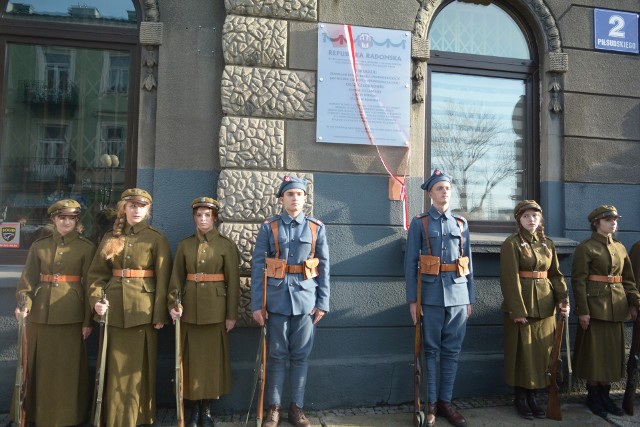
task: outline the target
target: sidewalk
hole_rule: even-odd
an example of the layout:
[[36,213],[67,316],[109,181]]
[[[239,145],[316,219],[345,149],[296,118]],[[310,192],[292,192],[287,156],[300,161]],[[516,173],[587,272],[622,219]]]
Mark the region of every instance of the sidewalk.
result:
[[[544,419],[526,420],[517,415],[509,396],[492,398],[471,398],[454,400],[454,403],[466,418],[468,427],[484,426],[489,427],[536,426],[549,427],[572,426],[576,427],[599,426],[605,427],[612,426],[629,427],[636,426],[640,427],[640,397],[635,400],[635,415],[618,417],[611,415],[605,420],[592,414],[584,404],[584,396],[576,394],[567,399],[563,399],[562,411],[563,421]],[[306,412],[314,427],[412,427],[412,405],[402,405],[400,406],[382,406],[370,408],[335,409]],[[216,427],[244,427],[246,414],[216,416]],[[155,427],[176,425],[175,410],[171,408],[159,408]],[[0,417],[0,427],[6,426],[9,422],[9,416],[3,413]],[[438,417],[435,426],[450,426],[446,419]],[[255,427],[255,420],[253,412],[247,426]],[[286,422],[286,410],[280,426],[285,427],[291,426]],[[612,394],[615,400],[621,404],[622,394]]]

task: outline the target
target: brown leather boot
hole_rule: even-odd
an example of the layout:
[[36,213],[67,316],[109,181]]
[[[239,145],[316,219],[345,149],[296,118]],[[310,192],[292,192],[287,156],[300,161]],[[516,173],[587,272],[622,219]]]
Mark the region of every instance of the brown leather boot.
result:
[[307,418],[303,412],[302,409],[297,406],[293,401],[289,407],[288,416],[288,422],[296,427],[307,427],[311,426],[311,422]]
[[432,427],[436,424],[436,420],[437,406],[435,402],[428,402],[427,405],[426,426],[428,427]]
[[517,411],[522,417],[528,420],[533,420],[534,416],[528,404],[525,389],[521,387],[514,387],[515,395],[514,403]]
[[264,420],[263,419],[262,427],[277,427],[280,421],[280,405],[270,405],[268,408],[267,414]]
[[455,427],[466,427],[466,420],[461,413],[460,414],[450,402],[438,401],[437,404],[437,415],[443,416],[447,419],[449,423]]
[[546,413],[544,409],[537,403],[537,391],[532,389],[526,389],[526,399],[529,407],[532,413],[535,418],[539,418],[541,419],[546,418]]

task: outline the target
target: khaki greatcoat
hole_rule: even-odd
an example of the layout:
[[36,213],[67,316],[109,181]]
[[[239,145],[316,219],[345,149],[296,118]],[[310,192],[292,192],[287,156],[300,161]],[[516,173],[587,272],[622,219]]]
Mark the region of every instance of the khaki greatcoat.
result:
[[[184,397],[190,400],[214,399],[231,391],[231,371],[228,339],[225,324],[225,319],[236,320],[238,316],[239,284],[239,253],[235,243],[222,235],[215,228],[205,234],[198,233],[183,240],[178,245],[168,293],[168,310],[174,308],[178,292],[180,293],[183,312],[181,319],[181,340],[182,346]],[[185,279],[188,273],[224,274],[224,280],[217,282],[197,282]]]
[[[164,235],[143,221],[133,226],[126,224],[123,230],[124,249],[112,262],[104,259],[100,252],[108,238],[112,238],[112,233],[107,233],[100,245],[89,270],[91,308],[99,301],[104,289],[109,303],[107,365],[105,381],[103,409],[105,413],[105,424],[111,426],[132,426],[154,423],[155,412],[157,332],[152,325],[166,323],[168,316],[166,308],[167,289],[171,270],[171,254],[168,242]],[[112,269],[154,270],[155,276],[147,278],[129,278],[113,277]]]
[[[82,335],[82,326],[92,326],[90,310],[86,293],[87,273],[95,251],[95,245],[74,230],[63,236],[55,230],[53,234],[35,241],[29,251],[22,275],[18,284],[16,293],[19,305],[23,298],[29,313],[27,317],[27,360],[28,379],[26,403],[28,422],[41,426],[77,425],[87,418],[89,399],[89,376],[86,347]],[[40,274],[82,276],[83,282],[40,282]],[[60,396],[65,396],[65,405],[60,405]]]
[[[586,331],[578,326],[574,351],[576,376],[590,380],[607,382],[619,380],[624,376],[625,348],[623,322],[629,318],[628,309],[640,299],[640,294],[637,290],[630,260],[624,246],[618,241],[594,232],[591,237],[577,246],[574,258],[572,272],[572,284],[575,300],[575,312],[577,316],[590,314],[590,324]],[[622,283],[610,283],[588,280],[589,275],[622,276]]]
[[[567,298],[567,287],[560,269],[554,244],[548,237],[544,243],[535,235],[523,230],[522,237],[516,233],[507,238],[501,247],[500,264],[500,281],[503,298],[502,309],[504,313],[504,351],[505,355],[504,376],[507,385],[533,389],[542,388],[548,385],[546,371],[552,347],[555,328],[555,307]],[[521,271],[547,271],[547,278],[543,279],[522,278],[517,274]],[[527,317],[527,324],[514,323],[513,319]]]

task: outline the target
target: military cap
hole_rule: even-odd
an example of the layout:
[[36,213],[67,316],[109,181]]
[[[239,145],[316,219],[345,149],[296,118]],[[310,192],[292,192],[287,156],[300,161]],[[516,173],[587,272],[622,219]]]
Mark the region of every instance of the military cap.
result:
[[58,201],[54,203],[48,208],[47,212],[49,216],[52,216],[60,214],[63,215],[79,215],[81,211],[81,205],[77,201],[70,199],[64,199]]
[[121,200],[139,203],[145,205],[152,204],[152,198],[148,192],[142,189],[136,188],[132,188],[124,191],[121,196]]
[[513,213],[514,211],[514,217],[517,217],[516,218],[525,211],[528,210],[536,210],[540,212],[542,212],[542,210],[540,206],[536,201],[532,200],[526,200],[519,202],[515,207]]
[[439,169],[435,169],[433,173],[421,186],[421,188],[429,192],[434,185],[439,182],[444,181],[451,182],[451,177],[444,172]]
[[609,217],[619,218],[622,216],[618,214],[616,207],[612,205],[601,205],[594,209],[588,216],[589,223],[602,218]]
[[283,177],[283,180],[276,194],[276,197],[282,197],[286,191],[292,189],[296,188],[301,189],[307,194],[307,183],[308,183],[306,179],[289,176],[288,175]]
[[199,197],[195,199],[194,199],[192,203],[192,208],[195,209],[199,207],[205,207],[210,208],[217,212],[218,210],[219,212],[220,205],[218,201],[212,198],[208,197]]

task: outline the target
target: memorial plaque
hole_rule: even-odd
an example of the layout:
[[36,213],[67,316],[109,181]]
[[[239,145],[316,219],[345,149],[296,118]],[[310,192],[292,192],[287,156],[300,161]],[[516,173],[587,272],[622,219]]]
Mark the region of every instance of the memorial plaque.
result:
[[406,31],[321,23],[318,29],[318,70],[317,121],[316,142],[356,144],[371,144],[395,146],[408,146],[410,137],[410,73],[411,33]]

